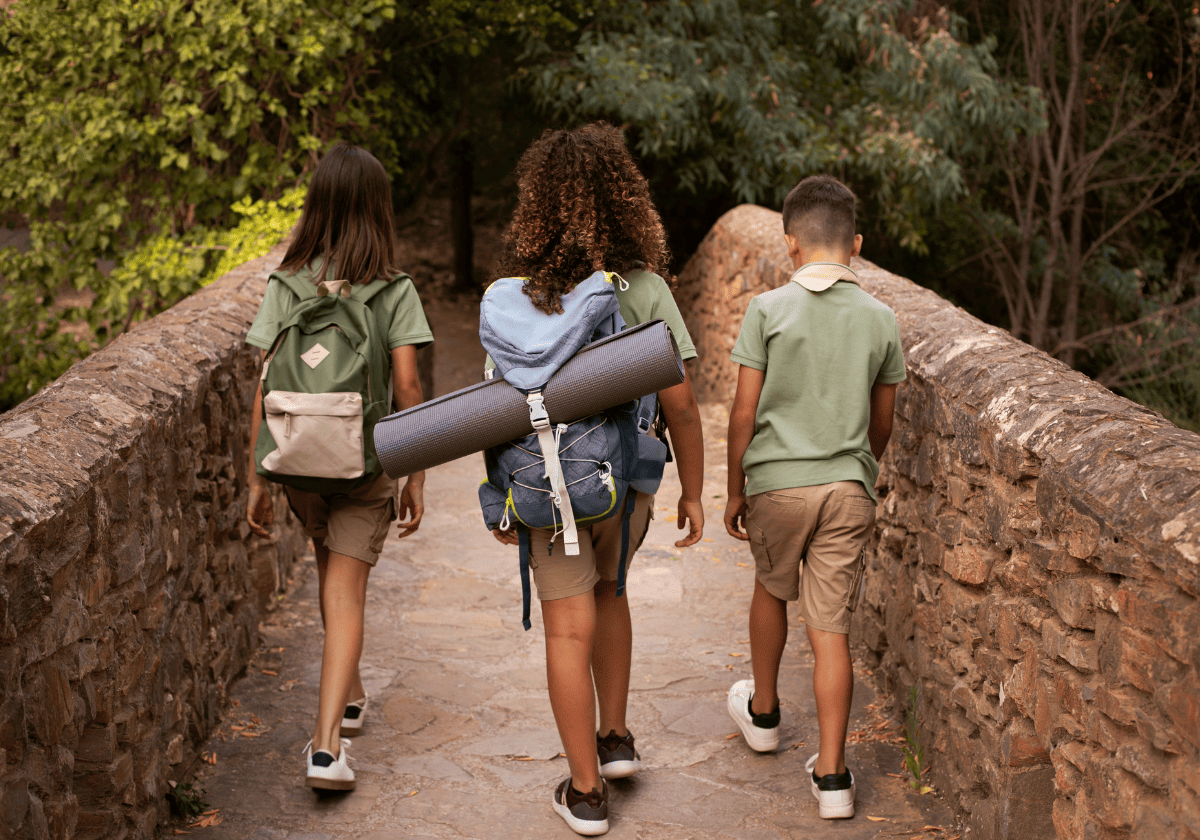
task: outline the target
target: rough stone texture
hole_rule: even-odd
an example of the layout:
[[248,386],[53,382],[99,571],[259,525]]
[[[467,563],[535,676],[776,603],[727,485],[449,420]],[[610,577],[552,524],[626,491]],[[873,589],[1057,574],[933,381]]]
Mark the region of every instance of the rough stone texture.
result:
[[[892,442],[882,464],[879,517],[863,599],[853,627],[902,698],[916,684],[934,756],[933,779],[965,810],[976,838],[1200,837],[1200,437],[1113,393],[997,328],[990,327],[915,284],[861,260],[854,264],[867,291],[897,311],[910,377],[900,388]],[[737,369],[728,356],[750,297],[786,282],[790,273],[777,212],[743,205],[722,217],[680,276],[681,300],[702,362],[695,383],[702,400],[731,401]]]
[[270,271],[283,254],[279,250],[245,265],[71,368],[62,378],[0,419],[0,838],[149,838],[167,813],[167,779],[178,777],[222,716],[229,686],[257,646],[259,618],[277,601],[302,540],[285,502],[277,497],[275,541],[252,537],[245,522],[248,409],[256,387],[257,354],[243,343]]

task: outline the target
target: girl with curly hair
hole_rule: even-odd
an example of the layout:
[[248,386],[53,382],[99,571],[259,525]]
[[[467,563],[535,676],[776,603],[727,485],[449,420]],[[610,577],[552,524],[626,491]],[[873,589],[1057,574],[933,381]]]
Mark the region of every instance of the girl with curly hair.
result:
[[[623,321],[632,326],[660,317],[670,326],[684,360],[697,356],[670,290],[666,238],[646,181],[637,168],[618,129],[601,123],[574,130],[549,130],[524,153],[517,167],[518,199],[498,276],[526,278],[523,291],[545,313],[562,312],[561,296],[599,269],[620,275],[615,288]],[[626,724],[633,632],[627,598],[616,596],[622,520],[618,515],[579,530],[580,555],[569,557],[550,531],[531,531],[531,566],[544,621],[549,696],[571,774],[554,792],[553,808],[578,834],[597,835],[608,831],[608,779],[628,777],[641,769],[641,760]],[[658,398],[674,447],[682,491],[677,507],[678,529],[689,528],[676,547],[693,546],[702,536],[704,517],[701,505],[703,470],[702,430],[690,376],[685,381],[659,393]],[[630,544],[634,551],[645,537],[655,497],[639,493],[630,525]],[[493,533],[503,543],[517,545],[516,529]]]

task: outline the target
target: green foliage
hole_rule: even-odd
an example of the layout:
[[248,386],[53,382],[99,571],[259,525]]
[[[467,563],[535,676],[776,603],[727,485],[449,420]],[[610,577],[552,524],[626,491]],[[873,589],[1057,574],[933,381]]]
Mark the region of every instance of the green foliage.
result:
[[[352,0],[324,8],[298,0],[198,0],[185,4],[156,0],[136,3],[101,0],[66,0],[57,3],[19,2],[5,10],[0,42],[0,123],[4,128],[0,158],[0,197],[7,212],[28,218],[31,234],[28,250],[0,249],[0,368],[4,381],[0,394],[5,405],[30,393],[131,318],[113,308],[121,300],[137,301],[143,313],[174,301],[184,289],[176,280],[186,261],[177,253],[174,264],[148,276],[141,288],[130,288],[130,274],[117,272],[112,288],[97,264],[117,262],[148,241],[168,250],[171,237],[201,245],[205,232],[227,227],[239,201],[276,197],[294,186],[333,138],[368,140],[384,159],[394,158],[405,126],[419,130],[420,103],[410,96],[397,96],[391,83],[376,83],[380,66],[392,58],[379,33],[397,12],[396,0]],[[93,311],[61,311],[54,301],[61,289],[92,291],[101,305]],[[57,334],[61,318],[89,325],[95,334],[78,339]]]
[[187,820],[192,820],[204,813],[209,807],[206,797],[207,793],[204,788],[191,782],[177,783],[169,780],[170,789],[166,795],[174,811]]
[[813,5],[749,0],[662,0],[653,3],[603,5],[572,51],[529,73],[535,98],[561,120],[607,119],[632,128],[635,150],[688,192],[723,191],[739,202],[777,204],[801,176],[834,171],[856,185],[880,227],[905,248],[926,252],[924,215],[966,193],[962,171],[954,155],[971,146],[982,133],[1005,136],[1039,129],[1041,103],[1036,91],[997,80],[991,42],[966,45],[960,20],[948,14],[902,29],[903,5],[873,0],[839,0]]
[[909,692],[909,701],[904,726],[904,743],[901,747],[904,765],[912,777],[909,784],[912,789],[924,793],[931,793],[933,789],[921,780],[928,771],[929,767],[925,760],[925,738],[919,711],[920,694],[918,686],[912,686]]
[[168,305],[209,284],[239,265],[264,254],[285,237],[299,219],[305,195],[305,187],[298,187],[276,201],[252,201],[247,197],[234,204],[231,210],[241,221],[231,230],[218,230],[196,227],[183,236],[160,235],[145,241],[127,256],[108,278],[103,294],[92,309],[112,322],[124,318],[125,325],[153,314]]

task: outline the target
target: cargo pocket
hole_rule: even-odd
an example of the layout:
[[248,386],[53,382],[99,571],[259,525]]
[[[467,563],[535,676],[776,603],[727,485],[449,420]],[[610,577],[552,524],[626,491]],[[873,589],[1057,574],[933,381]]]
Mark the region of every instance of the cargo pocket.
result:
[[849,612],[854,612],[859,604],[865,575],[866,562],[865,548],[860,552],[857,564],[847,591],[845,606]]
[[363,406],[361,394],[354,392],[314,394],[280,391],[272,391],[263,398],[265,421],[277,448],[263,457],[262,468],[276,474],[335,479],[351,479],[363,476],[365,469],[363,438]]
[[760,527],[749,521],[745,524],[746,532],[749,538],[751,553],[757,569],[765,573],[770,572],[772,568],[772,562],[768,551],[764,533]]

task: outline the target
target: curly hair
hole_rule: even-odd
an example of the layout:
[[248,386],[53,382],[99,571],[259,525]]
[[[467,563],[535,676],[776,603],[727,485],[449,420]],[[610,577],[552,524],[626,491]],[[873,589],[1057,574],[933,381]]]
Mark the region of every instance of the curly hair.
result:
[[658,274],[673,286],[668,268],[670,255],[662,222],[651,200],[648,183],[634,162],[618,129],[605,123],[594,123],[575,130],[548,130],[523,153],[515,172],[518,184],[518,202],[506,238],[497,276],[528,278],[523,289],[537,308],[547,313],[562,312],[561,296],[596,270],[623,272],[637,267]]

